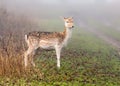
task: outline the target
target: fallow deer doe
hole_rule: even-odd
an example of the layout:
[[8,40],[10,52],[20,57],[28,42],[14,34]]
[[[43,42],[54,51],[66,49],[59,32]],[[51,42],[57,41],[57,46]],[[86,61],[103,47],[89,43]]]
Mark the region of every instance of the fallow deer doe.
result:
[[[25,35],[25,40],[28,46],[28,48],[26,52],[24,54],[24,63],[26,68],[28,64],[28,55],[33,54],[33,55],[35,54],[35,50],[39,48],[46,49],[55,49],[57,58],[57,67],[60,68],[60,57],[61,49],[67,44],[68,40],[71,36],[72,32],[72,30],[74,27],[73,22],[73,18],[71,17],[67,18],[64,18],[65,26],[65,28],[63,32],[42,32],[36,31],[28,33],[30,34]],[[34,67],[35,66],[35,62],[34,64],[33,59],[32,57],[31,63]]]

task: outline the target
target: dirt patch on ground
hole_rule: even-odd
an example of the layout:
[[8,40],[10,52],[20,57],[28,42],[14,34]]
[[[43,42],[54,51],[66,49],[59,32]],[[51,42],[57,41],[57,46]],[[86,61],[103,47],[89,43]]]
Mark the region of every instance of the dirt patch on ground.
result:
[[108,36],[102,32],[101,31],[97,31],[99,30],[95,28],[92,28],[86,25],[87,24],[82,24],[82,27],[80,24],[79,26],[86,29],[88,31],[94,34],[99,38],[103,40],[109,44],[110,44],[118,49],[120,49],[120,42],[115,39],[112,37]]

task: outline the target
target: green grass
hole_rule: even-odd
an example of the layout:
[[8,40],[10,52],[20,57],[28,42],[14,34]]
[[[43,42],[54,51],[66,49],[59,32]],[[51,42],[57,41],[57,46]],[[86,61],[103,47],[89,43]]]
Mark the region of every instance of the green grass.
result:
[[118,53],[114,48],[103,41],[99,39],[92,34],[86,31],[82,28],[76,28],[73,33],[73,36],[69,43],[67,47],[63,49],[61,56],[61,68],[59,69],[57,69],[56,64],[56,58],[55,51],[42,51],[40,55],[39,54],[35,60],[36,66],[37,67],[28,69],[30,73],[20,77],[15,76],[7,77],[9,76],[4,76],[0,77],[0,86],[119,86],[120,84],[120,57]]
[[[89,24],[93,27],[99,31],[100,31],[106,35],[115,39],[120,42],[120,35],[119,37],[120,31],[116,30],[116,27],[112,26],[114,27],[110,26],[107,26],[103,24],[103,23],[93,19],[90,21],[89,20]],[[114,25],[114,24],[113,23],[113,25]]]

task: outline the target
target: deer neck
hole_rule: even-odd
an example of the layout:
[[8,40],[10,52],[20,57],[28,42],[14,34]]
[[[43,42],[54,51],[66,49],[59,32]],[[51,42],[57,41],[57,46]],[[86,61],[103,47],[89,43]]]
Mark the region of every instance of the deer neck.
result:
[[70,28],[66,28],[68,27],[65,28],[63,34],[64,32],[64,38],[65,36],[63,43],[65,45],[66,45],[69,39],[70,38],[71,38],[72,33],[72,29]]

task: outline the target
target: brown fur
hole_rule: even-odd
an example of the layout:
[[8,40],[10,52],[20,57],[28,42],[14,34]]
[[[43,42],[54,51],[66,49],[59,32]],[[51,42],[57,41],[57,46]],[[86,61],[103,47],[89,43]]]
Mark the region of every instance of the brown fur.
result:
[[27,39],[31,40],[34,39],[35,41],[35,39],[40,41],[41,40],[48,40],[56,38],[58,39],[59,43],[63,42],[64,38],[65,40],[66,33],[66,29],[62,32],[42,32],[34,31],[29,33],[28,32]]

